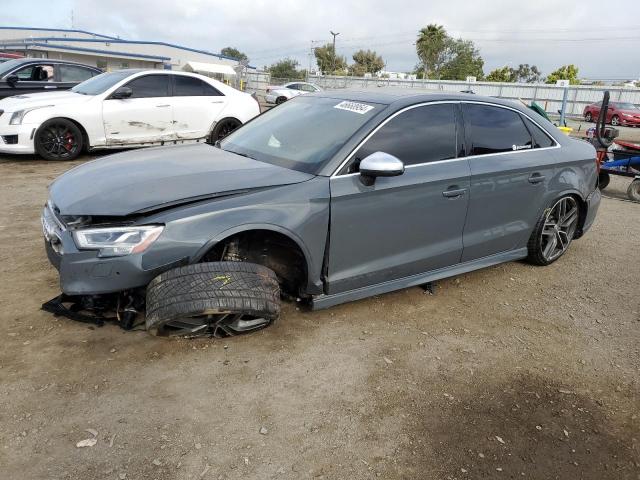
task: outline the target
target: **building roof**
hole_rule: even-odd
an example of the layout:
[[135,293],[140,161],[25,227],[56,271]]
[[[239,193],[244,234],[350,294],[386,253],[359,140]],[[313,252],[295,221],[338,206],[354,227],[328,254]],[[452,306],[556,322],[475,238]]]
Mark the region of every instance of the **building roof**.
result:
[[168,57],[133,53],[108,50],[97,49],[78,47],[26,40],[21,42],[14,42],[0,43],[0,49],[10,49],[14,50],[24,48],[34,47],[51,49],[56,50],[62,50],[75,51],[87,53],[95,53],[113,57],[117,57],[134,58],[162,62],[172,60]]

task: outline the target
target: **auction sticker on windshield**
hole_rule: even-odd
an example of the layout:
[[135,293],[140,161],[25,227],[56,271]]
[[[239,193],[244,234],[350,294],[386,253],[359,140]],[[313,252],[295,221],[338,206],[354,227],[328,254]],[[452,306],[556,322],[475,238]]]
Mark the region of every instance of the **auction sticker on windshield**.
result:
[[349,111],[360,114],[364,114],[375,108],[373,106],[361,103],[350,101],[343,101],[333,107],[339,109]]

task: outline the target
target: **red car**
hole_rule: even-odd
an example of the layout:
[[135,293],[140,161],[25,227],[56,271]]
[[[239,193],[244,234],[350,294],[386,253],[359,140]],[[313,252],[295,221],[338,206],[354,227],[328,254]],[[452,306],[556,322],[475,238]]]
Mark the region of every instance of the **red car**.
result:
[[[640,108],[632,103],[624,102],[610,102],[605,122],[615,126],[621,125],[628,126],[640,126]],[[583,114],[586,121],[589,122],[596,121],[600,112],[601,102],[597,102],[585,107]]]

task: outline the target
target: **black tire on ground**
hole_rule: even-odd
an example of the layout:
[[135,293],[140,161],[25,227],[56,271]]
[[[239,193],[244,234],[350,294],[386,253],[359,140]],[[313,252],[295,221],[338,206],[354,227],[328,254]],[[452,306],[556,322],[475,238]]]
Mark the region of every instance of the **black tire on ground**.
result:
[[591,112],[587,112],[585,115],[585,121],[588,122],[592,122],[592,116]]
[[618,116],[617,115],[613,115],[611,119],[611,124],[612,126],[616,126],[620,125],[620,121]]
[[638,202],[640,202],[640,178],[637,178],[632,181],[627,190],[627,195],[629,199]]
[[601,190],[603,190],[609,185],[610,181],[610,174],[606,172],[602,171],[599,174],[599,181],[598,179],[600,191]]
[[277,106],[283,103],[287,100],[287,98],[283,96],[279,96],[281,97],[277,97],[275,102]]
[[229,118],[221,121],[217,123],[212,132],[209,141],[212,145],[217,141],[222,139],[231,133],[236,129],[242,125],[242,122],[234,118]]
[[242,262],[212,262],[189,265],[164,272],[151,281],[147,288],[146,307],[146,327],[150,333],[161,336],[174,335],[212,335],[218,337],[226,337],[260,329],[269,325],[278,318],[280,311],[280,288],[275,274],[272,270],[260,265]]
[[[561,257],[569,247],[576,233],[580,215],[580,207],[576,199],[570,195],[567,195],[558,199],[545,209],[534,228],[527,245],[528,253],[527,261],[532,264],[540,266],[544,266],[549,265]],[[548,254],[546,248],[551,241],[550,237],[555,238],[554,244],[548,253],[558,252],[554,255]],[[566,224],[569,226],[554,230],[554,225],[560,226]],[[565,202],[565,208],[560,207],[563,202]],[[562,235],[557,234],[559,230],[562,230]],[[554,246],[560,242],[558,249]],[[562,251],[558,251],[561,247]]]
[[63,118],[57,118],[46,121],[39,127],[34,136],[34,146],[37,154],[46,160],[72,160],[78,157],[82,153],[84,146],[84,137],[79,127],[71,121]]

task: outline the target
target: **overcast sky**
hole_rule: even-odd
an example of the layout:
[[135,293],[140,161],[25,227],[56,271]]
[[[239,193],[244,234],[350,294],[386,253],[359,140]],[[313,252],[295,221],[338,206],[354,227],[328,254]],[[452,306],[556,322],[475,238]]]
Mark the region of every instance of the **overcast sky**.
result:
[[127,39],[164,41],[217,52],[225,46],[235,46],[249,55],[252,65],[262,67],[287,56],[297,59],[303,67],[308,67],[311,41],[326,42],[331,40],[330,30],[341,33],[337,38],[337,50],[351,62],[351,53],[360,48],[371,48],[381,53],[390,71],[409,71],[417,64],[414,42],[419,29],[430,23],[441,23],[452,36],[473,40],[479,48],[485,61],[485,73],[498,66],[526,63],[538,65],[545,74],[563,64],[574,63],[579,67],[581,76],[589,78],[617,79],[640,78],[640,0],[583,0],[579,2],[568,0],[536,0],[529,2],[509,0],[318,0],[311,1],[279,0],[260,1],[229,0],[0,0],[0,25],[69,28],[73,11],[74,27]]

